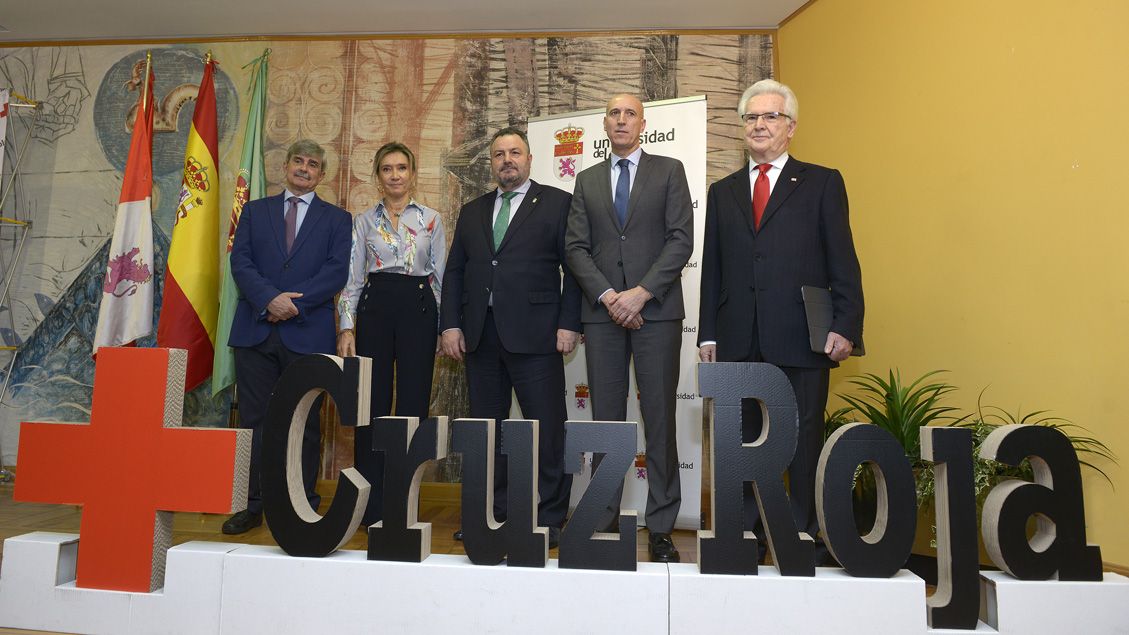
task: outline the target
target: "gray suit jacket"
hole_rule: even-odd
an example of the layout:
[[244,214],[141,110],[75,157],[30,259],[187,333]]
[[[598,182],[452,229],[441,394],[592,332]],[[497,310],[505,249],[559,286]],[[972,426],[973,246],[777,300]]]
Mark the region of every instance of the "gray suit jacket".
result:
[[610,158],[584,170],[577,176],[568,223],[566,239],[566,261],[584,292],[581,320],[586,323],[611,321],[607,311],[598,301],[599,296],[609,288],[622,291],[641,285],[655,296],[643,308],[641,315],[647,321],[683,319],[685,315],[680,275],[693,250],[693,211],[684,168],[679,160],[645,153],[641,155],[630,197],[625,227],[620,227],[613,205],[610,177]]

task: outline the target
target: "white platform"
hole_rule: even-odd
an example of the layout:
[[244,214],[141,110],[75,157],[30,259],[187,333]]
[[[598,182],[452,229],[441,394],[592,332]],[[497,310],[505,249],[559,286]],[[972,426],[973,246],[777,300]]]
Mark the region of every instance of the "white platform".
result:
[[853,578],[840,569],[817,568],[815,578],[783,577],[774,567],[761,566],[756,576],[703,575],[694,563],[670,565],[670,633],[728,633],[751,632],[776,633],[855,633],[900,635],[925,632],[927,627],[925,611],[925,582],[905,569],[890,579]]
[[128,633],[219,633],[220,601],[225,554],[240,545],[208,542],[192,542],[174,547],[168,551],[165,588],[155,593],[142,593],[81,589],[74,585],[78,540],[77,535],[46,532],[36,532],[5,540],[3,562],[0,571],[0,625],[7,627],[85,633],[123,634]]
[[637,572],[610,572],[557,569],[555,559],[545,569],[474,566],[465,556],[433,555],[420,564],[367,561],[362,551],[340,551],[324,559],[291,558],[276,547],[245,546],[228,555],[224,580],[221,632],[242,633],[523,633],[577,635],[580,625],[598,626],[597,632],[661,633],[667,630],[667,566],[641,562]]
[[1129,578],[1107,571],[1102,582],[1021,581],[1001,572],[981,572],[981,619],[1002,634],[1053,633],[1072,633],[1080,635],[1117,634],[1129,634]]
[[[0,578],[0,627],[87,633],[372,633],[473,633],[574,635],[579,632],[698,633],[768,632],[773,633],[973,633],[927,629],[924,582],[906,570],[889,579],[852,578],[839,569],[818,569],[815,578],[782,577],[773,567],[762,567],[758,576],[701,575],[694,564],[639,563],[637,572],[608,572],[558,569],[556,559],[543,569],[475,566],[463,556],[433,555],[422,564],[367,561],[362,551],[342,551],[324,559],[292,558],[275,547],[193,542],[172,548],[168,554],[165,590],[150,594],[79,589],[74,586],[77,535],[37,532],[5,540]],[[1021,582],[999,573],[983,573],[984,602],[992,611],[975,632],[1000,633],[1129,633],[1129,579],[1110,573],[1099,583]]]

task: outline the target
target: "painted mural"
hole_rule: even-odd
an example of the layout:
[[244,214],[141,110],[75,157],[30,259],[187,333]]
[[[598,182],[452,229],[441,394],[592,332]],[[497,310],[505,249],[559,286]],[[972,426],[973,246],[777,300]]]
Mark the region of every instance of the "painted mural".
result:
[[[327,172],[317,194],[357,213],[378,197],[371,175],[374,151],[388,140],[400,140],[415,149],[420,162],[416,198],[441,212],[450,229],[462,203],[491,188],[486,144],[494,130],[538,116],[599,107],[615,92],[635,92],[645,101],[696,95],[708,96],[708,179],[712,181],[732,171],[742,160],[734,109],[741,91],[755,81],[773,75],[773,42],[768,34],[727,34],[483,39],[423,39],[257,42],[162,46],[90,46],[0,49],[0,85],[43,103],[40,109],[14,111],[8,131],[3,183],[13,188],[0,215],[33,224],[21,257],[15,258],[17,231],[0,225],[0,281],[9,270],[14,274],[11,301],[0,307],[0,345],[16,347],[16,361],[0,411],[0,458],[6,466],[15,463],[19,421],[88,421],[94,366],[90,356],[108,248],[130,135],[129,112],[137,97],[129,82],[148,49],[152,51],[158,112],[154,136],[154,228],[158,294],[180,183],[180,169],[204,54],[210,50],[219,62],[216,83],[223,207],[230,203],[247,108],[248,62],[271,49],[265,134],[268,195],[279,192],[286,146],[301,136],[315,139],[327,149]],[[431,412],[457,417],[466,415],[466,389],[461,366],[443,358],[437,366]],[[211,398],[207,383],[185,397],[185,426],[226,426],[230,420],[231,394]],[[331,405],[326,413],[324,476],[335,477],[338,467],[352,465],[350,433],[334,425]],[[459,463],[448,459],[430,477],[449,481],[458,478]],[[0,385],[4,380],[12,352],[0,352]],[[11,176],[19,151],[26,146],[18,174]]]

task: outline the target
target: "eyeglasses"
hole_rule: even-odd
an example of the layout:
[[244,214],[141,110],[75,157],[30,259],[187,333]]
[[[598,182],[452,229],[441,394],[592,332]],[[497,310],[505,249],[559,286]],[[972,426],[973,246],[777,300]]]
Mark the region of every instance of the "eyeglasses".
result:
[[776,112],[768,112],[760,114],[750,113],[746,113],[739,118],[747,125],[751,125],[756,123],[758,119],[762,119],[767,124],[771,125],[783,119],[791,119],[787,114]]

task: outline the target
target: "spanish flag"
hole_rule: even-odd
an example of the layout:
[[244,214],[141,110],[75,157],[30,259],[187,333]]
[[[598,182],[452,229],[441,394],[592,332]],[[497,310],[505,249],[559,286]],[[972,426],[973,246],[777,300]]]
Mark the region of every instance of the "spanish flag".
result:
[[161,310],[158,325],[157,346],[186,349],[189,357],[184,390],[192,390],[205,380],[212,371],[218,309],[219,279],[219,190],[217,117],[213,75],[215,63],[210,54],[206,59],[186,148],[182,186],[169,249]]

